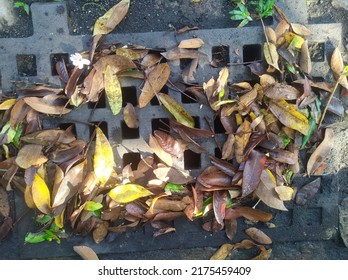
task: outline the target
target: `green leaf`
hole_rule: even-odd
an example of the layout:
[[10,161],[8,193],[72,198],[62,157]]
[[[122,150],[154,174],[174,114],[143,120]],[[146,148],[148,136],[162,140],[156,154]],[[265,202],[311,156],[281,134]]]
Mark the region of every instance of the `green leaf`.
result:
[[36,243],[40,243],[46,241],[45,236],[46,236],[45,232],[36,233],[32,233],[30,232],[26,234],[25,238],[25,242],[28,243],[34,244]]
[[291,138],[288,137],[284,131],[282,131],[277,135],[280,136],[282,139],[283,143],[285,147],[291,142]]
[[202,216],[206,214],[206,210],[209,205],[212,205],[213,201],[213,196],[211,196],[206,199],[204,201],[200,212],[195,215],[197,217],[198,217]]
[[148,196],[153,195],[153,193],[141,186],[137,184],[121,184],[123,185],[119,185],[114,188],[109,192],[109,196],[115,201],[119,203],[126,203],[131,202],[139,198]]
[[304,136],[302,140],[301,149],[303,149],[312,135],[316,128],[316,121],[312,118],[310,118],[309,121],[309,126],[310,124],[309,130],[307,134],[307,135]]
[[25,12],[29,15],[30,14],[29,5],[27,4],[26,3],[23,7]]
[[110,108],[113,114],[116,115],[121,111],[122,107],[122,92],[121,85],[119,81],[113,68],[109,65],[107,65],[106,68],[104,75],[105,92],[110,106]]
[[45,224],[51,221],[52,219],[53,218],[49,215],[44,215],[42,216],[37,216],[35,220],[38,223],[42,225],[43,224]]
[[93,160],[93,165],[95,174],[98,180],[103,184],[107,182],[110,177],[113,170],[114,164],[114,157],[112,148],[108,140],[102,131],[98,126],[96,129],[96,143],[95,152]]
[[193,128],[195,125],[194,120],[191,115],[189,115],[185,109],[172,98],[169,95],[161,93],[158,93],[158,96],[161,102],[170,113],[174,116],[177,121],[186,126],[191,127]]
[[184,188],[183,186],[179,184],[167,183],[164,189],[165,192],[169,192],[174,193],[179,192],[183,190],[185,190],[185,186]]
[[102,204],[97,202],[91,201],[87,201],[85,205],[84,210],[91,211],[93,212],[98,210],[102,208],[103,206]]

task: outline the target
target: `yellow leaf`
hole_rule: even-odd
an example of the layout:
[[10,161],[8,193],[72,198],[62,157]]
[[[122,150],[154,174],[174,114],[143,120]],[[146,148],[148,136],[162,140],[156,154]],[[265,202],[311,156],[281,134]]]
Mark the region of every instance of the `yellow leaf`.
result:
[[210,260],[222,260],[226,259],[226,258],[235,247],[235,244],[231,244],[225,243],[227,244],[223,244],[211,257]]
[[182,40],[179,45],[178,48],[189,48],[187,49],[200,48],[204,43],[204,41],[202,39],[198,38],[194,38],[190,39]]
[[139,60],[143,58],[147,55],[148,51],[147,49],[137,49],[121,48],[117,48],[115,52],[117,54],[115,55],[120,55],[132,60]]
[[308,119],[295,108],[292,104],[288,103],[284,100],[280,99],[282,100],[271,100],[269,106],[270,111],[274,114],[278,120],[286,126],[298,131],[304,135],[307,135],[309,130],[310,125],[309,124]]
[[6,100],[0,104],[0,110],[7,110],[11,108],[16,102],[16,99],[8,99]]
[[54,219],[54,221],[57,227],[58,226],[59,228],[63,228],[64,226],[64,221],[65,207],[62,212],[57,216]]
[[186,126],[191,127],[193,128],[195,125],[194,120],[191,115],[188,114],[186,110],[182,107],[172,98],[169,95],[161,93],[157,93],[159,98],[162,103],[170,113],[174,116],[177,121]]
[[119,203],[127,203],[135,200],[139,198],[148,196],[153,195],[153,193],[141,186],[137,184],[122,184],[124,185],[119,185],[114,188],[109,192],[109,196],[115,201]]
[[27,186],[25,187],[24,196],[25,202],[28,207],[29,208],[34,209],[36,208],[35,204],[33,200],[32,193],[32,186]]
[[95,174],[98,180],[103,184],[107,182],[110,177],[113,170],[114,164],[114,157],[112,148],[108,140],[102,131],[98,126],[96,129],[96,143],[95,152],[93,160],[93,165]]
[[93,36],[100,34],[107,34],[109,33],[120,23],[127,13],[130,5],[130,0],[122,0],[105,13],[104,15],[97,19],[96,24],[95,22]]
[[111,110],[114,115],[116,115],[121,111],[122,107],[122,92],[121,85],[112,67],[108,65],[107,64],[106,69],[104,74],[104,78],[105,90],[106,94]]
[[293,46],[298,49],[302,49],[301,48],[304,42],[304,39],[302,37],[291,32],[287,32],[285,35],[285,38],[288,43],[292,46]]
[[50,201],[50,192],[44,180],[37,174],[36,173],[34,179],[31,189],[32,187],[32,196],[34,203],[36,206],[41,212],[46,214],[50,214],[50,208],[51,210]]
[[280,71],[278,63],[279,57],[276,46],[274,44],[265,42],[264,45],[264,55],[267,62],[270,66],[272,66],[279,71]]
[[292,199],[294,191],[291,187],[285,186],[277,186],[275,189],[280,199],[284,201],[288,201]]

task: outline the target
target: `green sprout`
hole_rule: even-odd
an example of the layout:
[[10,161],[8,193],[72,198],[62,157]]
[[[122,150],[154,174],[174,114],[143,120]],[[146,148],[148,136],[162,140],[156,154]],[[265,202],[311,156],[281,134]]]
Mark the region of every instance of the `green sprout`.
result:
[[249,23],[252,19],[249,12],[247,8],[244,4],[240,3],[237,3],[237,8],[238,6],[239,10],[237,9],[230,11],[229,14],[231,15],[231,19],[234,20],[242,20],[238,27],[242,27]]
[[22,8],[29,16],[30,12],[30,9],[28,4],[22,1],[17,1],[14,3],[14,7],[17,8]]

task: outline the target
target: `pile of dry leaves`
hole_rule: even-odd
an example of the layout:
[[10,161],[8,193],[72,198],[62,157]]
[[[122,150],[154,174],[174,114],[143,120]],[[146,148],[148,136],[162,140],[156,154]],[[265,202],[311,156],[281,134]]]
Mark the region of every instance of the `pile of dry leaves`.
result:
[[[40,85],[16,90],[14,98],[2,98],[1,107],[0,215],[4,217],[0,229],[0,241],[9,233],[13,225],[7,193],[15,188],[23,193],[27,206],[35,211],[41,229],[36,233],[28,233],[25,241],[30,243],[57,240],[67,236],[64,228],[83,236],[91,233],[96,244],[102,242],[109,232],[121,233],[144,223],[152,223],[155,236],[175,231],[171,222],[179,216],[185,216],[190,220],[205,216],[204,230],[215,232],[223,230],[232,241],[237,231],[237,222],[240,217],[254,221],[269,222],[273,215],[255,208],[259,200],[270,207],[286,211],[284,201],[295,199],[296,203],[303,204],[314,195],[320,186],[320,177],[298,191],[292,184],[293,175],[300,172],[299,153],[302,148],[311,148],[313,152],[306,164],[306,175],[319,175],[326,167],[324,160],[331,148],[333,130],[320,128],[327,109],[341,115],[343,108],[333,94],[339,85],[348,89],[344,66],[338,49],[332,54],[331,67],[337,78],[336,86],[323,82],[318,83],[311,80],[311,62],[306,37],[312,33],[304,26],[290,23],[278,8],[280,20],[276,28],[265,27],[264,57],[267,63],[251,63],[249,67],[258,80],[253,84],[243,82],[232,84],[228,83],[229,69],[223,68],[216,79],[212,78],[201,86],[192,86],[188,82],[193,76],[202,53],[198,50],[204,42],[198,38],[181,41],[177,48],[162,53],[139,46],[102,45],[102,37],[112,31],[127,13],[131,1],[123,0],[95,22],[92,48],[89,53],[77,54],[72,58],[75,66],[72,70],[62,61],[57,63],[57,71],[65,85],[63,89]],[[116,173],[112,147],[100,128],[95,127],[95,138],[88,143],[75,138],[73,128],[42,130],[42,118],[49,116],[59,117],[88,102],[97,102],[104,89],[113,115],[122,113],[122,94],[120,82],[123,78],[143,79],[144,83],[138,102],[140,110],[155,97],[172,115],[169,132],[156,130],[147,142],[157,157],[144,156],[136,168],[126,165],[120,174]],[[211,156],[211,164],[196,179],[186,171],[173,167],[173,157],[183,157],[184,150],[189,149],[197,153],[207,152],[196,140],[215,137],[213,131],[196,128],[194,120],[175,99],[159,91],[170,81],[170,60],[191,59],[191,64],[184,72],[181,84],[197,101],[213,110],[226,132],[226,140],[221,147],[221,158]],[[258,247],[260,251],[259,259],[269,258],[271,250],[264,246],[272,243],[271,239],[257,228],[251,227],[245,232],[252,239],[233,244],[224,244],[212,259],[223,259],[234,249]],[[139,126],[135,108],[129,103],[123,110],[125,123],[132,129]],[[329,104],[323,108],[322,102]]]

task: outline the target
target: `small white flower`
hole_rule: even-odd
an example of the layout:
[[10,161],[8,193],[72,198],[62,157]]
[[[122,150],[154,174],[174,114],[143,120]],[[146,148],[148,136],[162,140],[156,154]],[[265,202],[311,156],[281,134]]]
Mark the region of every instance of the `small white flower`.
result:
[[88,59],[84,59],[80,53],[74,53],[76,54],[71,54],[70,57],[71,62],[72,60],[73,65],[78,67],[79,69],[83,69],[84,65],[90,65],[90,61]]

